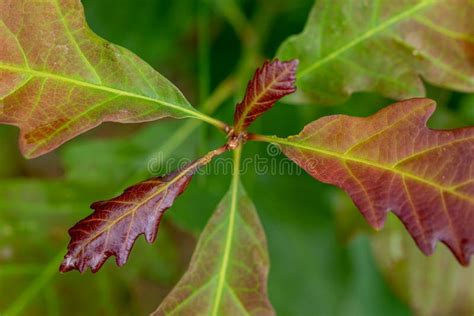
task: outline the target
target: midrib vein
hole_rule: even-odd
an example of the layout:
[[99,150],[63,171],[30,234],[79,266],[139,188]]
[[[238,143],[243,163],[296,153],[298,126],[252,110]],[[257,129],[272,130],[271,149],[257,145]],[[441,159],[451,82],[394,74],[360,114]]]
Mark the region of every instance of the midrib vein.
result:
[[245,108],[240,118],[240,119],[236,125],[237,127],[234,129],[238,130],[244,125],[249,113],[260,103],[260,99],[268,93],[272,88],[272,86],[276,84],[282,77],[286,76],[289,70],[289,68],[285,68],[285,70],[272,79],[272,81],[261,90],[257,95],[253,97],[251,103],[246,107]]
[[350,161],[366,165],[372,167],[388,171],[399,175],[400,176],[404,176],[413,180],[424,183],[438,189],[438,190],[450,193],[468,201],[474,204],[474,198],[464,194],[455,191],[450,187],[445,187],[439,184],[429,180],[422,178],[411,173],[406,172],[402,170],[383,165],[376,162],[370,161],[363,159],[349,156],[345,156],[336,152],[326,150],[297,143],[284,139],[276,137],[265,137],[265,140],[275,142],[280,144],[314,152],[324,155],[334,157],[339,160],[346,161]]
[[85,67],[89,69],[99,83],[102,83],[102,81],[96,70],[86,56],[80,47],[73,34],[66,20],[62,11],[59,2],[58,4],[58,0],[54,0],[54,5],[56,9],[59,16],[59,18],[64,27],[65,33],[67,37],[72,44],[75,48],[81,59],[83,60]]
[[[81,249],[83,249],[93,241],[99,237],[105,232],[110,231],[112,227],[125,218],[131,215],[136,213],[142,206],[146,204],[150,201],[155,198],[163,192],[166,192],[161,199],[158,205],[161,205],[161,201],[166,198],[167,193],[169,188],[175,183],[183,178],[190,171],[197,166],[197,162],[187,167],[174,178],[168,182],[163,186],[143,200],[139,202],[132,208],[126,211],[115,219],[111,221],[97,233],[87,239],[82,245]],[[109,200],[105,202],[110,202]]]
[[106,104],[115,100],[121,96],[116,95],[116,96],[105,100],[90,107],[86,110],[80,113],[72,118],[64,124],[55,130],[49,135],[36,143],[36,144],[32,149],[28,151],[27,155],[29,156],[35,153],[40,147],[49,142],[57,135],[67,129],[73,124],[83,117],[87,116],[89,114],[95,110],[102,107]]
[[221,268],[219,272],[218,278],[218,282],[216,290],[216,295],[213,304],[211,315],[214,316],[218,316],[219,307],[222,299],[228,267],[234,232],[235,226],[235,220],[237,208],[237,199],[240,173],[241,146],[234,151],[234,171],[232,179],[231,192],[231,200],[229,214],[229,221],[227,229],[224,251]]
[[401,13],[396,15],[382,23],[376,27],[369,30],[337,49],[333,52],[327,55],[323,58],[318,60],[306,68],[301,70],[299,73],[300,78],[305,76],[309,73],[313,71],[326,63],[336,58],[343,53],[348,50],[367,39],[384,30],[404,19],[412,15],[421,10],[427,6],[433,3],[438,0],[426,0]]
[[47,72],[24,68],[0,63],[0,70],[4,70],[12,72],[28,74],[32,76],[51,79],[68,83],[75,85],[110,93],[126,97],[129,97],[139,99],[150,102],[160,104],[163,106],[167,107],[189,114],[194,117],[201,117],[197,112],[191,109],[188,109],[181,106],[145,96],[106,86],[100,85],[78,80]]

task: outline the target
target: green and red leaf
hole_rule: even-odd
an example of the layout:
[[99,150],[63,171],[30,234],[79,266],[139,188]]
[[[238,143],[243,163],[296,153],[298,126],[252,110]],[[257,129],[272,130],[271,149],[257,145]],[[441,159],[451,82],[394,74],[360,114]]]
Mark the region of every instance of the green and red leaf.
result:
[[159,307],[152,315],[157,316],[173,314],[182,315],[274,315],[275,313],[267,295],[267,279],[269,267],[269,258],[265,235],[254,205],[248,197],[240,183],[234,180],[230,190],[220,203],[201,235],[188,270],[176,286]]
[[0,122],[20,127],[20,147],[26,157],[36,157],[52,150],[78,135],[106,121],[126,123],[144,122],[165,117],[183,118],[200,116],[175,86],[134,54],[123,48],[112,44],[95,35],[86,24],[81,0],[47,0],[43,1],[23,0],[1,0],[0,6]]
[[355,91],[375,91],[391,98],[398,99],[425,96],[425,89],[421,78],[435,85],[451,89],[469,92],[474,92],[474,24],[472,20],[474,13],[474,3],[469,0],[419,0],[397,1],[370,1],[316,0],[303,32],[289,38],[280,47],[277,56],[282,59],[297,58],[301,61],[298,73],[298,92],[292,100],[296,102],[340,103]]
[[347,191],[368,222],[376,228],[382,228],[388,211],[392,211],[399,217],[424,253],[430,255],[434,250],[436,241],[440,240],[448,246],[462,265],[467,265],[474,250],[474,127],[451,130],[433,130],[426,127],[426,122],[435,109],[434,101],[427,99],[413,99],[394,104],[367,118],[361,118],[339,115],[325,117],[307,125],[299,135],[283,139],[268,137],[267,141],[274,141],[280,143],[285,154],[318,180],[335,185]]
[[261,68],[257,69],[251,81],[249,81],[244,98],[237,106],[234,115],[234,129],[236,133],[243,131],[249,126],[261,115],[273,107],[274,104],[283,97],[296,91],[295,83],[296,79],[296,70],[299,60],[281,61],[277,59],[271,62],[266,61]]

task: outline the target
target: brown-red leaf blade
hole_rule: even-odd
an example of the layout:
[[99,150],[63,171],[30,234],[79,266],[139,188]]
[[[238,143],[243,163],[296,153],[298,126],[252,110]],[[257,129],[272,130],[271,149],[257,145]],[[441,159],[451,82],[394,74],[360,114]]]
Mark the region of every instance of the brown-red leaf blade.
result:
[[126,189],[123,194],[113,199],[92,204],[91,207],[95,212],[82,220],[69,230],[71,241],[68,247],[68,252],[60,268],[61,272],[77,269],[83,273],[89,266],[93,272],[97,272],[105,262],[107,258],[113,255],[116,256],[117,265],[121,266],[125,264],[135,241],[139,235],[144,234],[147,241],[151,243],[155,240],[158,226],[165,211],[172,206],[173,202],[186,188],[193,174],[188,173],[184,174],[176,173],[169,176],[152,178]]
[[214,157],[221,154],[227,150],[227,145],[213,151],[182,169],[165,176],[152,178],[132,186],[124,191],[121,195],[110,200],[93,203],[90,207],[95,210],[92,214],[82,220],[69,230],[71,240],[68,246],[68,252],[65,256],[60,268],[60,272],[67,272],[75,269],[84,272],[89,266],[93,272],[97,272],[110,256],[115,256],[117,265],[121,266],[125,264],[136,240],[142,233],[150,244],[155,240],[159,225],[164,212],[171,207],[175,200],[187,187],[194,173],[202,166],[206,164]]
[[249,81],[244,99],[237,105],[234,117],[234,125],[236,133],[244,130],[255,120],[261,115],[270,109],[281,98],[296,91],[295,82],[297,77],[295,77],[298,60],[282,61],[277,59],[271,62],[266,61],[261,68],[257,69],[251,81]]
[[376,228],[382,227],[388,211],[393,211],[402,221],[424,254],[431,254],[438,239],[446,244],[462,264],[467,265],[474,250],[474,127],[451,130],[433,130],[426,127],[426,122],[435,109],[435,103],[428,99],[413,99],[394,104],[367,118],[359,118],[340,115],[325,117],[307,125],[299,135],[281,141],[284,153],[317,179],[323,182],[333,184],[345,190],[351,197],[369,223]]

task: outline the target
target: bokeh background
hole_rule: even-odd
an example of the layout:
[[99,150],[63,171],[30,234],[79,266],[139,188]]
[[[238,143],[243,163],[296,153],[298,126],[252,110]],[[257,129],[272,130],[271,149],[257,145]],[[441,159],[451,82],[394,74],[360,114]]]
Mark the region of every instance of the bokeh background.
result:
[[[189,122],[165,120],[160,122],[134,125],[106,124],[71,141],[53,153],[31,161],[22,158],[17,147],[18,129],[0,125],[0,315],[144,315],[153,311],[185,271],[199,234],[229,185],[230,175],[218,174],[196,177],[187,191],[166,215],[156,243],[150,246],[141,238],[137,241],[127,265],[118,269],[110,259],[98,274],[58,273],[58,267],[69,240],[66,230],[91,212],[89,206],[93,201],[111,198],[127,186],[150,176],[148,165],[153,158],[194,158],[223,143],[224,138],[211,127]],[[279,315],[474,315],[474,267],[461,268],[443,245],[439,245],[436,254],[428,259],[423,256],[397,220],[391,215],[384,231],[376,233],[366,225],[350,200],[338,189],[319,183],[306,174],[257,174],[250,172],[243,175],[243,183],[256,206],[267,234],[271,261],[269,284],[270,299]],[[233,110],[255,68],[266,58],[272,58],[280,43],[289,36],[302,30],[313,0],[178,0],[83,0],[88,22],[94,31],[108,40],[132,50],[177,85],[195,106],[205,106],[212,91],[217,87],[224,89],[225,102],[216,102],[206,108],[222,120],[231,121]],[[330,107],[318,105],[296,106],[280,103],[251,128],[255,132],[285,136],[297,133],[307,123],[325,115],[341,113],[362,116],[369,115],[393,101],[375,94],[361,93],[353,95],[346,103]],[[474,96],[428,87],[428,96],[438,101],[438,110],[429,123],[432,128],[450,128],[474,125]],[[245,148],[245,157],[267,156],[266,144],[250,143]]]

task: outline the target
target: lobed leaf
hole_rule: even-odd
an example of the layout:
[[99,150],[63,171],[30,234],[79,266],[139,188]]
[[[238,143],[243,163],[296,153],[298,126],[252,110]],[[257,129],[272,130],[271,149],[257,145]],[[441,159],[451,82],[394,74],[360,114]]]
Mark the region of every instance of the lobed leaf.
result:
[[220,203],[201,235],[188,270],[176,286],[159,307],[152,315],[274,315],[275,313],[267,297],[267,278],[269,266],[269,259],[265,235],[254,206],[247,196],[240,183],[234,182],[229,192]]
[[367,118],[358,118],[342,115],[328,116],[307,125],[300,134],[287,139],[271,138],[267,139],[281,144],[284,153],[314,177],[325,183],[333,184],[347,191],[368,222],[376,228],[382,227],[388,211],[393,211],[402,221],[422,251],[428,255],[433,252],[437,239],[447,245],[462,264],[467,266],[474,251],[474,127],[451,130],[433,130],[426,127],[426,122],[435,109],[434,101],[427,99],[413,99],[394,104]]
[[149,121],[165,117],[183,118],[204,116],[192,107],[178,89],[165,78],[131,52],[108,42],[95,35],[87,26],[80,0],[47,0],[43,1],[23,0],[1,0],[0,5],[0,115],[0,122],[20,127],[20,147],[26,157],[32,158],[53,150],[65,142],[105,121],[128,123]]
[[93,203],[91,207],[95,212],[83,219],[68,231],[72,239],[68,246],[68,252],[65,256],[60,268],[60,272],[67,272],[75,269],[84,272],[89,266],[93,272],[97,272],[109,257],[114,255],[118,266],[125,265],[134,243],[140,234],[144,234],[148,243],[154,242],[161,219],[165,211],[172,206],[175,200],[187,187],[194,173],[202,166],[206,164],[215,156],[224,152],[227,148],[223,147],[211,152],[202,158],[190,164],[181,170],[176,171],[169,175],[161,177],[155,177],[135,185],[125,190],[123,194],[110,200]]
[[295,82],[295,76],[298,60],[294,60],[282,62],[277,59],[271,62],[266,61],[261,68],[257,69],[251,81],[249,81],[244,98],[237,106],[234,115],[234,129],[237,133],[244,130],[255,120],[261,115],[270,109],[281,98],[296,91]]
[[368,1],[318,0],[313,7],[305,28],[301,34],[290,37],[280,48],[277,55],[281,59],[298,58],[301,62],[298,77],[299,94],[295,102],[315,101],[321,103],[336,103],[342,101],[355,91],[376,91],[386,96],[397,99],[404,99],[416,96],[423,96],[425,92],[421,77],[432,84],[451,89],[470,92],[474,91],[474,24],[471,19],[474,14],[474,3],[469,0],[419,0],[397,1]]

